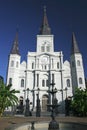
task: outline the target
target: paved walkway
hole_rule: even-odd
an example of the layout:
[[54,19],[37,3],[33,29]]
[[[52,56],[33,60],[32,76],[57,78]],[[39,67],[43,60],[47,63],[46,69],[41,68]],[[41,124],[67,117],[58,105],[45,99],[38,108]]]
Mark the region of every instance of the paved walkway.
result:
[[[37,122],[46,121],[51,121],[51,118],[49,117],[26,117],[15,116],[11,117],[0,117],[0,130],[5,130],[5,128],[16,125],[19,125],[24,123],[28,123],[33,121]],[[72,117],[56,117],[56,120],[59,122],[70,122],[79,123],[83,123],[87,124],[87,118]]]

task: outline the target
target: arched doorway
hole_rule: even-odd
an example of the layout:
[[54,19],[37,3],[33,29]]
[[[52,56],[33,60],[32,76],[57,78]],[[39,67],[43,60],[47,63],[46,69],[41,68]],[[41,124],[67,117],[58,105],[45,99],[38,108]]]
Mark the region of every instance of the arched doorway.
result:
[[48,98],[48,95],[43,95],[42,98],[42,111],[47,111]]

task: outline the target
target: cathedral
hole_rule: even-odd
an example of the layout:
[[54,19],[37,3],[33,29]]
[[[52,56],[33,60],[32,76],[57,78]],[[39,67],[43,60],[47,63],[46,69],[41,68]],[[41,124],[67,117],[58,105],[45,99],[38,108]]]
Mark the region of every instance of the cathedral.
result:
[[54,47],[54,36],[51,32],[51,29],[49,25],[47,16],[46,9],[44,9],[42,24],[40,28],[39,32],[37,35],[36,44],[36,52],[28,52],[27,55],[27,61],[22,61],[21,63],[21,56],[19,52],[18,33],[18,31],[16,34],[11,51],[10,52],[8,63],[7,74],[7,85],[12,83],[12,88],[13,88],[20,91],[20,92],[21,93],[17,94],[18,98],[23,100],[23,104],[25,104],[26,97],[27,98],[29,98],[30,102],[30,109],[32,109],[32,111],[36,111],[37,99],[37,94],[39,94],[40,103],[41,107],[41,111],[47,111],[47,103],[51,103],[52,97],[48,92],[52,87],[52,83],[55,83],[53,87],[58,91],[55,95],[55,96],[58,101],[59,106],[60,104],[59,111],[62,111],[64,106],[64,102],[67,97],[72,97],[75,91],[76,87],[80,88],[85,88],[85,79],[84,74],[83,61],[82,56],[79,49],[76,38],[74,33],[72,33],[72,42],[71,49],[70,62],[66,60],[64,62],[63,57],[63,51],[55,52]]

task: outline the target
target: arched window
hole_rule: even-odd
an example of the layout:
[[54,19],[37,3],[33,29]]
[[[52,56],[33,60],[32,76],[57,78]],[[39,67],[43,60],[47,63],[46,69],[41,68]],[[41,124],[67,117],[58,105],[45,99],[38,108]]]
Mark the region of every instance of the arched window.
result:
[[67,79],[66,82],[67,87],[70,87],[70,79]]
[[37,88],[39,85],[39,74],[37,74]]
[[21,87],[24,87],[24,79],[21,79]]
[[59,62],[57,62],[57,69],[59,69]]
[[41,46],[41,52],[44,52],[45,50],[44,46]]
[[34,61],[32,64],[32,69],[34,69]]
[[47,67],[45,64],[45,69],[46,71]]
[[42,80],[42,85],[44,88],[45,84],[45,80]]
[[9,78],[9,84],[12,85],[12,78]]
[[49,81],[47,79],[46,81],[46,85],[48,88],[49,84]]
[[79,84],[80,84],[84,83],[82,82],[82,78],[80,76],[79,80]]
[[14,61],[12,59],[11,63],[11,67],[15,66],[14,65]]
[[54,74],[52,74],[52,80],[54,83]]
[[46,48],[47,52],[50,52],[50,46],[47,46]]
[[77,65],[80,66],[80,62],[81,61],[77,60]]
[[16,65],[17,69],[19,65],[18,61],[17,60]]

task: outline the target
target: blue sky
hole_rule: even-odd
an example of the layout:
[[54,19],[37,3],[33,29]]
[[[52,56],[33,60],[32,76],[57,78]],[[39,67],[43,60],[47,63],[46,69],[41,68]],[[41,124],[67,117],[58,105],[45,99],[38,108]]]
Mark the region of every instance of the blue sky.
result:
[[72,32],[75,32],[76,37],[81,54],[82,53],[85,71],[85,75],[87,78],[87,69],[86,71],[87,65],[87,1],[85,0],[0,0],[0,46],[1,44],[0,51],[0,73],[4,78],[6,81],[6,75],[8,62],[8,58],[15,36],[17,27],[19,30],[19,45],[20,53],[22,57],[22,60],[26,60],[27,52],[30,51],[35,51],[36,49],[36,36],[39,32],[39,29],[41,25],[43,16],[43,6],[45,5],[47,8],[47,15],[49,23],[50,26],[55,39],[54,42],[55,47],[55,51],[63,51],[64,57],[64,61],[65,59],[69,60],[70,56],[71,48],[71,42]]

